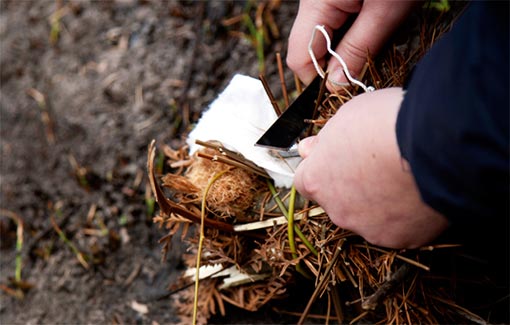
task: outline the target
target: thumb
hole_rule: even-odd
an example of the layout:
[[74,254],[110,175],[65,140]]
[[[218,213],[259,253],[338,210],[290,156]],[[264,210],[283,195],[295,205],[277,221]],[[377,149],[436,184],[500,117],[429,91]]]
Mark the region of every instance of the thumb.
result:
[[317,136],[312,136],[304,139],[303,139],[299,142],[298,149],[300,155],[303,159],[307,158],[312,150],[315,146],[317,142]]
[[[381,1],[366,1],[359,15],[340,43],[335,50],[344,60],[351,75],[356,78],[360,73],[369,55],[373,55],[377,54],[384,44],[395,30],[406,17],[412,9],[415,4],[411,1],[404,1],[389,5],[385,2]],[[347,82],[342,66],[336,59],[331,59],[328,68],[330,72],[330,81],[342,83]]]

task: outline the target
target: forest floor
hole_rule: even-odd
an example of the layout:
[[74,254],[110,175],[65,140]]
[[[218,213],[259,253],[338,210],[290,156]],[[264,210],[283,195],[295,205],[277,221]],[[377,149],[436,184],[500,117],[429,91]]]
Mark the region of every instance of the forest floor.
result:
[[[246,24],[233,22],[229,27],[222,24],[223,19],[239,17],[246,9],[246,2],[118,1],[97,2],[69,1],[2,1],[0,5],[0,111],[1,141],[0,198],[2,213],[0,220],[1,241],[0,268],[0,320],[1,324],[112,323],[172,323],[178,321],[168,298],[160,300],[167,292],[167,287],[175,282],[182,267],[181,258],[185,246],[176,240],[166,260],[161,261],[159,239],[164,233],[152,223],[154,208],[147,191],[146,162],[147,147],[152,139],[178,148],[182,143],[181,136],[237,72],[255,77],[259,76],[259,61]],[[285,2],[272,13],[281,35],[271,35],[266,44],[266,75],[273,86],[277,80],[275,53],[285,50],[286,38],[297,9],[297,2]],[[15,275],[16,223],[7,216],[21,219],[23,224],[22,268],[21,279],[33,287],[20,299],[7,289]],[[239,313],[237,320],[235,311],[228,314],[230,318],[218,322],[276,322],[280,315]],[[60,239],[52,219],[67,238],[88,260],[88,268],[81,264],[71,246]]]
[[[146,170],[147,148],[153,138],[161,146],[181,147],[184,142],[183,136],[190,131],[201,114],[237,73],[258,77],[262,67],[276,98],[281,98],[276,58],[278,51],[285,57],[288,35],[298,8],[298,1],[283,1],[274,9],[270,5],[279,1],[220,1],[128,0],[95,1],[65,0],[0,0],[0,324],[159,324],[178,323],[179,319],[168,295],[168,288],[175,284],[184,267],[182,259],[187,247],[176,236],[166,259],[162,260],[160,238],[166,233],[154,224],[152,219],[158,211],[150,192]],[[277,312],[269,306],[257,312],[248,312],[229,306],[225,317],[213,316],[210,323],[295,323],[297,318]],[[257,48],[252,41],[257,31],[256,13],[258,4],[265,4],[262,24],[267,28],[264,47]],[[289,289],[289,296],[307,303],[314,286]],[[451,260],[448,265],[462,271],[471,270],[475,277],[482,278],[478,271]],[[23,227],[23,244],[17,244],[19,224]],[[293,83],[293,74],[286,68],[285,77],[289,85]],[[299,311],[299,305],[289,298],[286,302]],[[486,299],[477,291],[470,291],[471,295]]]

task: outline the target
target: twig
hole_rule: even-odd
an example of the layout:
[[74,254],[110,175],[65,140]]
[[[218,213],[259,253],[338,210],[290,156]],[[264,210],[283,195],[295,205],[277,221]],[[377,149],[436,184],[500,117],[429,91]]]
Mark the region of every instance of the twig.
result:
[[[261,221],[253,222],[244,224],[234,225],[234,230],[237,232],[249,231],[258,229],[271,227],[276,225],[280,225],[284,224],[288,222],[286,216],[280,216],[282,217],[277,217]],[[315,208],[299,212],[294,214],[294,220],[300,220],[308,216],[317,216],[326,212],[320,207]]]
[[278,117],[281,116],[282,112],[270,88],[267,81],[262,73],[261,75],[260,73],[259,78],[261,81],[263,86],[266,93],[269,98],[275,112]]
[[302,85],[297,75],[294,72],[294,81],[296,89],[298,95],[302,93]]
[[[195,143],[204,147],[216,150],[223,156],[227,157],[223,162],[232,165],[236,167],[242,168],[248,171],[259,175],[265,178],[269,178],[269,176],[265,170],[249,160],[246,159],[241,155],[235,152],[229,150],[222,146],[221,144],[209,142],[205,142],[200,140],[196,140]],[[208,155],[210,160],[215,156]]]
[[212,155],[200,152],[198,152],[197,155],[198,157],[203,158],[209,159],[213,161],[217,161],[220,162],[236,167],[243,169],[248,169],[249,171],[254,173],[260,176],[267,178],[269,177],[267,174],[263,173],[258,170],[255,170],[250,168],[246,165],[237,161],[228,158],[220,155]]
[[288,96],[284,73],[281,55],[278,51],[276,54],[276,56],[278,69],[279,75],[282,91],[282,93],[286,108],[289,107],[289,96]]
[[396,272],[393,273],[390,279],[386,281],[377,289],[375,293],[370,296],[364,301],[362,303],[362,308],[365,310],[375,310],[378,305],[382,301],[394,290],[396,286],[404,281],[410,270],[410,266],[408,264],[404,264],[398,268]]

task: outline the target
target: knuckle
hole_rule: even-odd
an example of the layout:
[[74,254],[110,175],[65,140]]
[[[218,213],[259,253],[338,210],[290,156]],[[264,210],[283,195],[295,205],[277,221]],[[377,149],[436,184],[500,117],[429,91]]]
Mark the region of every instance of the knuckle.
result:
[[361,0],[346,0],[342,1],[334,0],[329,0],[325,2],[333,7],[337,8],[345,12],[350,13],[358,13],[361,9],[363,5],[363,1]]
[[351,58],[357,62],[363,62],[367,59],[369,54],[369,50],[368,47],[364,48],[348,40],[345,40],[343,46],[343,51],[345,52],[345,56]]

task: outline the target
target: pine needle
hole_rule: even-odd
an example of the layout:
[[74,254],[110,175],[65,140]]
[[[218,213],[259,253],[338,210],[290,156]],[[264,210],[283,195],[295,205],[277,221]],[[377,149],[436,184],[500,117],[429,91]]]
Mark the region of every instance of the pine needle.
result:
[[89,269],[89,264],[88,264],[84,255],[65,234],[56,222],[53,216],[50,216],[50,221],[54,229],[62,240],[71,250],[75,255],[80,264],[86,269]]

